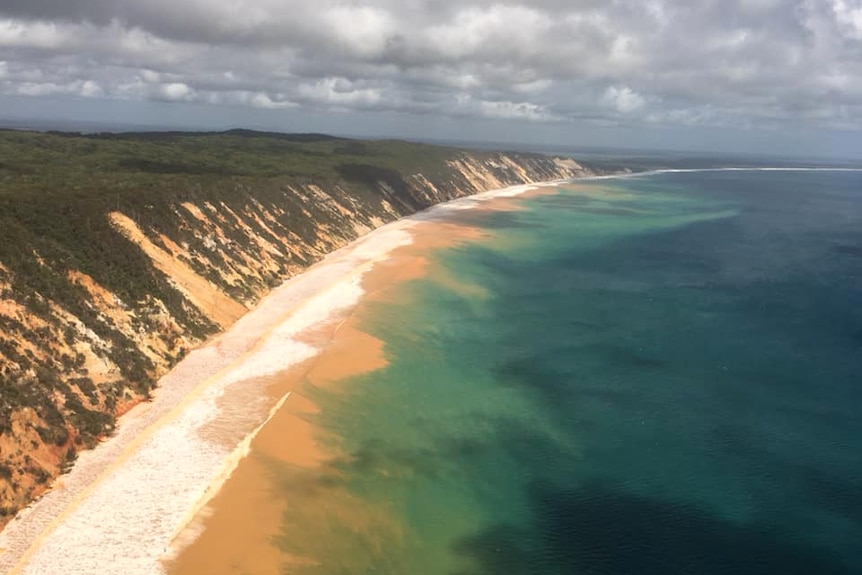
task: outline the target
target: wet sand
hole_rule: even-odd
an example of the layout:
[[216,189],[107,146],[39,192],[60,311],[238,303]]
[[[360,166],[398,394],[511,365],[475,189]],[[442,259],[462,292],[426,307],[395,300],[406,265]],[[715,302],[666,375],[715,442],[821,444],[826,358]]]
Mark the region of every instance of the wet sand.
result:
[[302,492],[316,483],[302,480],[305,475],[334,474],[339,455],[311,423],[316,408],[308,393],[318,387],[334,388],[346,377],[385,366],[383,344],[356,329],[361,303],[386,297],[386,287],[425,273],[427,263],[422,252],[476,236],[476,230],[442,221],[443,214],[470,208],[504,209],[506,202],[496,198],[518,194],[534,186],[521,186],[464,199],[396,222],[370,233],[277,289],[225,333],[189,356],[161,381],[154,400],[131,411],[122,420],[116,435],[82,457],[71,473],[62,478],[62,487],[52,490],[0,533],[0,571],[43,575],[88,573],[161,573],[167,568],[176,573],[277,573],[285,561],[312,562],[316,552],[330,551],[319,541],[310,540],[308,557],[285,557],[271,539],[279,532],[285,504],[272,499],[268,465],[288,465],[295,469],[297,501],[307,500],[321,505],[296,509],[296,534],[312,539],[301,518],[333,513],[361,529],[364,522],[386,523],[379,510],[365,509],[346,494],[322,499]]

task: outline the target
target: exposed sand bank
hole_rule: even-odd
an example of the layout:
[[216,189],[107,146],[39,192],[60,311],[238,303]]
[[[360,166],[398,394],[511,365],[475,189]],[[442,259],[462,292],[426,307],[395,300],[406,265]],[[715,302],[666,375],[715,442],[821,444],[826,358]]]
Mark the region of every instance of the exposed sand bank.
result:
[[[415,243],[416,255],[436,242],[452,241],[458,236],[439,217],[454,210],[481,206],[490,199],[513,196],[537,186],[527,185],[489,192],[438,207],[380,228],[330,256],[307,272],[283,284],[217,339],[191,354],[163,379],[153,401],[136,407],[121,420],[117,434],[92,451],[83,454],[71,473],[61,478],[56,487],[12,522],[0,535],[0,572],[36,574],[117,573],[164,573],[163,560],[172,558],[197,537],[197,542],[175,561],[179,569],[200,543],[210,554],[220,549],[218,521],[233,529],[234,535],[249,533],[246,570],[264,574],[284,559],[265,537],[255,539],[253,529],[265,535],[277,529],[281,511],[266,506],[267,491],[257,480],[264,473],[257,458],[243,458],[254,449],[296,466],[322,466],[329,457],[305,416],[314,412],[314,404],[300,393],[300,382],[309,381],[322,385],[385,365],[381,342],[356,330],[354,312],[364,292],[371,297],[387,285],[424,273],[422,256],[415,256],[409,265],[398,265],[399,249],[426,236],[415,232],[418,223],[433,221],[440,234],[428,234],[428,245]],[[250,498],[244,506],[264,511],[250,519],[221,514],[220,497]]]

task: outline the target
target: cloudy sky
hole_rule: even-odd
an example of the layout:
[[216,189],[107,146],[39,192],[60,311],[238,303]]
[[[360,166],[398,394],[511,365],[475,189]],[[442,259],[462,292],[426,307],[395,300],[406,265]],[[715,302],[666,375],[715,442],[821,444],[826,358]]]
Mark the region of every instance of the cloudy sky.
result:
[[862,0],[371,0],[360,2],[337,0],[0,0],[0,119],[48,118],[181,127],[247,127],[354,134],[540,142],[580,145],[641,146],[862,155]]

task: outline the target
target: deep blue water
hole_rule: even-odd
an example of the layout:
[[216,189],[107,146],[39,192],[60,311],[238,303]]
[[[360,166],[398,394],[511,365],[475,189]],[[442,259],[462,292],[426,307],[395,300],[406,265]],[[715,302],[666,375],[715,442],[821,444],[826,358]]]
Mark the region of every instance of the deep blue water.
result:
[[[398,287],[400,297],[372,309],[363,325],[386,342],[390,367],[350,382],[349,392],[319,393],[320,423],[336,436],[347,457],[339,463],[339,487],[388,518],[356,529],[331,526],[321,535],[353,540],[351,560],[319,563],[308,572],[467,575],[577,574],[604,575],[791,573],[833,575],[862,574],[862,173],[750,171],[663,174],[562,186],[556,193],[524,200],[521,212],[464,212],[452,217],[491,231],[489,239],[435,253],[430,276]],[[462,285],[437,281],[442,269]]]

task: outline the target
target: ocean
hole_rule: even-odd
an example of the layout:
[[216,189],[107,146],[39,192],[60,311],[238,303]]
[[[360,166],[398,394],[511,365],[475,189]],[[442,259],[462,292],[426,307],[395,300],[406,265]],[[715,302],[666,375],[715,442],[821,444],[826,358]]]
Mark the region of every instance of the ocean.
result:
[[365,306],[358,327],[383,341],[388,367],[341,382],[336,389],[311,387],[305,392],[320,409],[311,419],[338,457],[319,470],[297,469],[275,459],[266,462],[275,481],[274,498],[288,502],[274,544],[292,558],[291,574],[483,575],[764,574],[848,575],[862,573],[862,172],[745,170],[673,172],[575,182],[518,202],[518,210],[464,210],[449,216],[453,221],[484,230],[485,237],[431,252],[425,276],[391,286],[388,296]]

